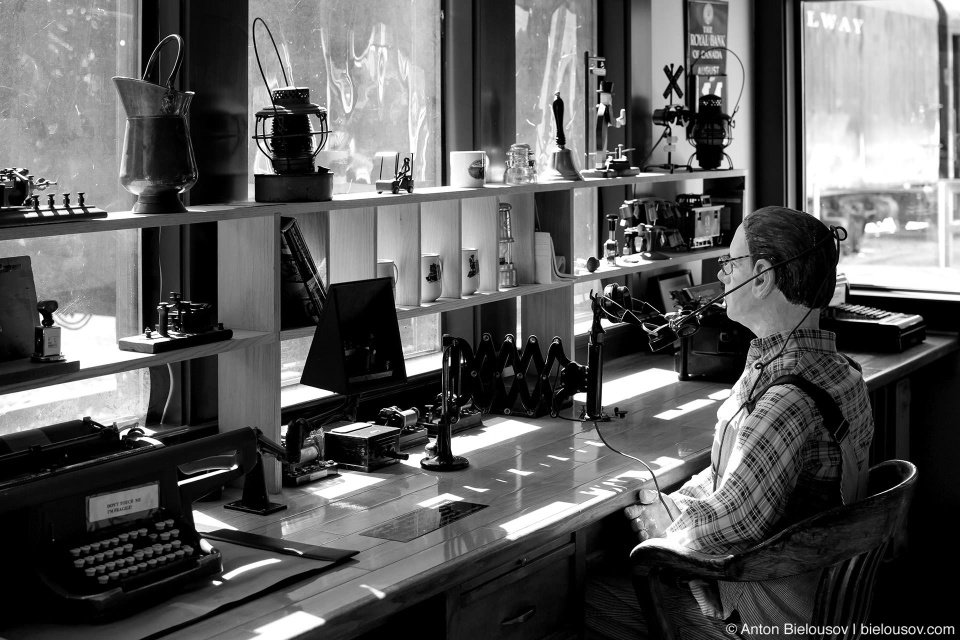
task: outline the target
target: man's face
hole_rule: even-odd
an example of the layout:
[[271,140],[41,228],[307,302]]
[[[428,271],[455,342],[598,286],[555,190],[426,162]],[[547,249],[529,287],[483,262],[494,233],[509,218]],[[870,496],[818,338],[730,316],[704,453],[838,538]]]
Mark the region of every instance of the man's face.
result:
[[[724,286],[724,291],[728,292],[753,276],[754,259],[749,257],[749,251],[742,224],[737,230],[730,246],[730,257],[739,259],[731,261],[727,264],[730,274],[725,274],[722,267],[718,272],[718,278]],[[752,293],[752,286],[748,284],[724,298],[729,318],[749,327],[748,319],[757,302]]]

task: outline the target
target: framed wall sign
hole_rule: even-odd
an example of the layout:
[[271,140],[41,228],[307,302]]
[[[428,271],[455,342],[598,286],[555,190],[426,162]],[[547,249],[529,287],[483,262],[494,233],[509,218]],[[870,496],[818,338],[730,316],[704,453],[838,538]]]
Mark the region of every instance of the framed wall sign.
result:
[[727,112],[729,91],[726,74],[727,56],[728,4],[726,0],[686,0],[687,9],[685,13],[686,32],[687,108],[696,109],[699,96],[707,94],[716,94],[722,99],[722,111]]

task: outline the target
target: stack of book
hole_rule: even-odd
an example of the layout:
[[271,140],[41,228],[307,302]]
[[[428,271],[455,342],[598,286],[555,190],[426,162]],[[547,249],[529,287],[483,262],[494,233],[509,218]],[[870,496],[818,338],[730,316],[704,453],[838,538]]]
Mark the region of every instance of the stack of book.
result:
[[282,329],[318,324],[327,298],[326,288],[295,218],[281,217],[281,325]]

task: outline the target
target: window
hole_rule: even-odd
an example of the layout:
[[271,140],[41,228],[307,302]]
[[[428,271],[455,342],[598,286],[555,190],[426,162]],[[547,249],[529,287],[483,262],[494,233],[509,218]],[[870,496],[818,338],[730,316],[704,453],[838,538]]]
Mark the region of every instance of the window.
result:
[[[940,17],[933,0],[863,2],[806,2],[802,4],[803,88],[803,117],[806,208],[826,222],[846,227],[849,236],[842,246],[841,270],[853,284],[897,289],[960,292],[959,256],[952,239],[960,227],[953,198],[940,198],[956,189],[944,180],[949,136],[941,129],[943,108],[948,108],[949,87],[941,85]],[[944,82],[951,84],[956,73],[943,73]],[[960,42],[960,35],[949,34],[952,43]]]
[[[334,193],[373,191],[372,164],[378,151],[413,151],[415,186],[437,186],[440,174],[440,3],[429,0],[416,0],[398,5],[375,0],[323,0],[306,3],[295,0],[250,0],[250,17],[263,16],[278,46],[290,83],[310,88],[311,101],[326,108],[331,132],[324,150],[317,155],[318,163],[334,171]],[[251,45],[248,65],[250,94],[249,110],[250,132],[254,131],[254,113],[271,103]],[[266,31],[257,27],[257,46],[271,90],[283,84],[283,75]],[[248,153],[251,200],[254,173],[270,173],[269,163],[251,139]]]
[[[317,163],[334,171],[334,193],[373,191],[376,177],[371,175],[375,155],[381,151],[413,151],[416,188],[440,184],[440,10],[438,1],[418,0],[396,6],[375,0],[324,0],[308,3],[291,0],[250,0],[250,16],[263,16],[278,46],[290,83],[310,88],[311,101],[327,108],[330,133],[325,148],[317,155]],[[311,339],[285,340],[281,349],[283,406],[323,397],[327,392],[300,387],[299,380]],[[399,321],[407,359],[438,351],[440,344],[440,315],[436,314]],[[248,64],[250,93],[249,111],[250,131],[254,130],[255,112],[271,103],[251,45]],[[257,48],[271,90],[283,83],[283,75],[266,31],[257,27]],[[248,152],[250,196],[252,200],[254,173],[270,173],[269,163],[251,139]],[[408,373],[418,370],[414,363],[408,362]]]
[[[517,142],[529,144],[536,155],[537,167],[544,167],[549,160],[549,152],[555,145],[556,134],[552,109],[555,93],[559,92],[564,102],[564,130],[567,148],[573,150],[578,168],[584,170],[585,122],[592,121],[594,104],[585,103],[586,83],[583,52],[596,50],[594,3],[587,0],[566,1],[556,0],[541,1],[517,0],[515,13],[516,67]],[[574,235],[574,256],[565,256],[567,272],[574,272],[576,259],[597,255],[597,191],[593,189],[576,189],[574,193],[574,221],[577,231]],[[591,286],[579,283],[575,289],[575,332],[582,333],[589,329],[592,313],[587,295]]]
[[[129,210],[132,201],[118,183],[119,151],[124,118],[111,77],[138,75],[138,1],[97,2],[73,0],[66,2],[28,3],[0,3],[0,56],[5,62],[0,71],[0,157],[4,163],[28,168],[33,175],[58,182],[44,193],[84,193],[87,203],[109,210]],[[136,331],[138,279],[136,231],[69,235],[49,238],[0,241],[0,256],[30,255],[39,299],[56,299],[60,307],[54,318],[62,330],[62,350],[67,357],[88,364],[102,360],[102,354],[115,351],[117,339]],[[135,371],[31,391],[0,395],[0,434],[89,415],[99,421],[146,414],[148,383],[146,371]]]

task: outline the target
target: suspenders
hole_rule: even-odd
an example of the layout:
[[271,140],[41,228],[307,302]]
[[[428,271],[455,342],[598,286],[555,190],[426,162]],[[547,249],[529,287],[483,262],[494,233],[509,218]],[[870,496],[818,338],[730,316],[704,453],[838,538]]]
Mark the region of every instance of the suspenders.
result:
[[798,375],[786,374],[775,379],[758,393],[755,400],[746,404],[748,413],[752,413],[756,403],[771,387],[779,385],[794,385],[813,400],[824,421],[824,426],[838,444],[842,455],[841,478],[841,497],[843,504],[850,504],[866,496],[868,465],[865,460],[862,470],[858,468],[856,457],[849,435],[849,423],[844,417],[839,407],[830,394],[821,387]]

